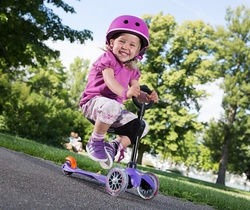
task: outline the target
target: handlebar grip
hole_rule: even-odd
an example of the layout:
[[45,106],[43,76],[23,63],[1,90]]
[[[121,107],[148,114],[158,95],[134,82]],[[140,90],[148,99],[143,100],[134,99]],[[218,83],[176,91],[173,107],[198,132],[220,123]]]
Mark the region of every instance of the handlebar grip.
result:
[[[153,93],[152,92],[146,85],[141,85],[140,88],[143,92],[145,92],[149,94]],[[141,108],[142,104],[142,102],[138,102],[140,101],[136,98],[134,97],[132,97],[133,103],[139,108]],[[145,109],[147,109],[151,108],[154,103],[155,102],[151,101],[147,104],[145,104]]]

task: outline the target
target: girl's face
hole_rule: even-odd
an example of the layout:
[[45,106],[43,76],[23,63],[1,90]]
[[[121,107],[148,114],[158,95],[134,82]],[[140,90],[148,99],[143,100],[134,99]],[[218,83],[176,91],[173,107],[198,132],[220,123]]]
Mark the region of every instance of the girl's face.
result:
[[135,35],[127,33],[122,33],[118,38],[110,40],[110,45],[113,49],[113,52],[116,57],[122,62],[132,59],[138,54],[141,46],[140,41],[140,39]]

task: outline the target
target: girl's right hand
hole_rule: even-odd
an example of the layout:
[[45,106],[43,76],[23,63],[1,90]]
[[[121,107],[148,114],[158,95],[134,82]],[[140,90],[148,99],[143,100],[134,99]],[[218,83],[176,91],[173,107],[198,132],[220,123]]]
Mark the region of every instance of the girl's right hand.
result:
[[133,85],[128,89],[127,94],[127,98],[132,98],[133,96],[137,98],[140,94],[140,86],[138,85]]

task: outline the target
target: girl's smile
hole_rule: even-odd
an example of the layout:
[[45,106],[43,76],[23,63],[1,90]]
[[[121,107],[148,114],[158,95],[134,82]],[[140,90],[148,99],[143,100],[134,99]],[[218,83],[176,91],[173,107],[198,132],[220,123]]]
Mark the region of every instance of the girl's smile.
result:
[[118,38],[110,40],[110,45],[113,49],[113,52],[118,59],[122,62],[132,59],[138,55],[140,48],[140,39],[136,36],[132,34],[126,33],[122,33]]

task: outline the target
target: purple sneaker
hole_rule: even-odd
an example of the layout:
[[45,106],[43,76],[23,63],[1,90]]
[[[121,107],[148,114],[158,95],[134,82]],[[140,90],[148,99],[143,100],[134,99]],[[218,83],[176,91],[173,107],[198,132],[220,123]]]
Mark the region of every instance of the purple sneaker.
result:
[[105,144],[104,140],[99,140],[95,141],[94,142],[92,138],[90,138],[86,146],[86,150],[89,156],[92,160],[100,162],[104,162],[108,161],[108,157],[104,148]]
[[116,150],[115,149],[112,144],[108,143],[105,142],[104,145],[105,143],[104,149],[108,158],[107,157],[107,161],[103,162],[100,162],[101,167],[105,169],[110,169],[112,167],[114,160]]

